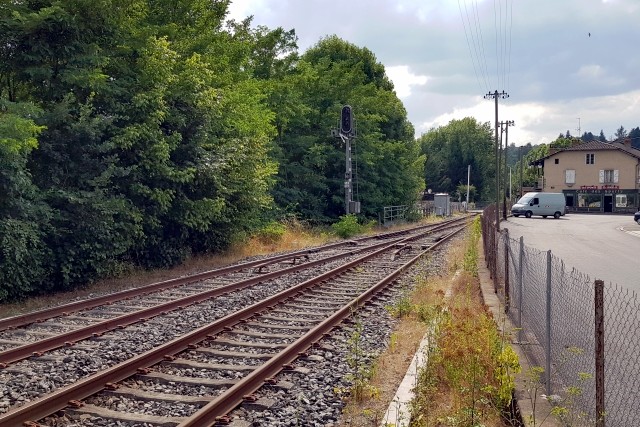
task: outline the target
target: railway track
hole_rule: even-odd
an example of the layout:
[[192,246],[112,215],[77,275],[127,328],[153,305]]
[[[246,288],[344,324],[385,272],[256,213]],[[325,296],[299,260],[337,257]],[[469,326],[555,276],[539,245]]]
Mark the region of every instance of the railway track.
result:
[[[22,401],[13,402],[0,417],[0,425],[22,425],[44,419],[45,424],[58,425],[70,415],[75,420],[99,419],[108,421],[91,425],[212,425],[233,422],[227,415],[240,404],[269,407],[252,394],[267,382],[272,389],[280,387],[272,378],[281,371],[296,370],[291,364],[364,304],[377,296],[422,255],[462,229],[461,220],[398,235],[385,236],[382,241],[370,238],[368,245],[360,242],[258,260],[180,280],[174,284],[152,285],[135,296],[116,294],[119,305],[89,302],[90,309],[78,304],[76,314],[59,317],[76,321],[84,313],[96,320],[69,330],[45,314],[35,323],[26,322],[4,332],[15,333],[48,323],[59,324],[60,333],[48,332],[49,336],[11,347],[0,354],[5,365],[0,374],[5,384],[28,375],[42,375],[45,368],[35,368],[33,364],[44,366],[72,364],[73,370],[78,371],[78,353],[95,362],[107,344],[139,340],[142,335],[148,343],[138,355],[126,351],[108,358],[98,367],[87,362],[86,374],[75,378],[54,372],[58,379],[41,379],[52,390],[38,391]],[[142,409],[129,413],[121,411],[123,400],[136,402]],[[153,333],[164,328],[173,330],[155,340]],[[224,278],[212,287],[207,282],[213,278]],[[154,302],[142,303],[141,298],[151,298]],[[106,313],[106,321],[95,311]],[[124,334],[114,339],[115,332]]]

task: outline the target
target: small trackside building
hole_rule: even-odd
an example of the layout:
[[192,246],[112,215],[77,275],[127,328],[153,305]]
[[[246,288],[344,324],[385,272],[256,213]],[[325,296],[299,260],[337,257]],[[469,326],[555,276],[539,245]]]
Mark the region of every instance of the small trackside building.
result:
[[622,141],[609,142],[591,141],[560,149],[551,149],[550,154],[530,164],[539,167],[543,170],[536,190],[547,192],[562,192],[566,197],[567,212],[633,213],[640,209],[640,150],[632,147],[629,138]]

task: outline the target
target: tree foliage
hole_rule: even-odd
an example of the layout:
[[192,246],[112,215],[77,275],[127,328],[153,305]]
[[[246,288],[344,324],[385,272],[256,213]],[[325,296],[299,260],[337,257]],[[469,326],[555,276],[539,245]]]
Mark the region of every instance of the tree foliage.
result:
[[[2,251],[6,267],[1,297],[18,296],[20,290],[36,289],[35,279],[42,280],[38,289],[66,288],[120,272],[129,262],[148,267],[173,265],[192,253],[224,248],[236,234],[248,229],[258,212],[272,202],[268,191],[276,165],[268,156],[273,115],[265,103],[266,89],[244,69],[251,56],[251,48],[231,31],[223,28],[228,2],[186,1],[177,3],[168,1],[76,0],[15,2],[1,9],[0,98],[4,105],[32,106],[42,112],[36,116],[9,114],[6,106],[0,121],[0,128],[16,128],[16,136],[3,132],[1,161],[12,165],[11,180],[21,180],[16,191],[3,192],[9,200],[6,206],[18,205],[27,193],[47,212],[27,228],[25,220],[34,218],[23,208],[24,220],[12,212],[2,211]],[[32,250],[29,262],[19,254]]]
[[453,120],[444,126],[430,130],[419,138],[422,152],[426,157],[424,172],[425,186],[435,192],[455,193],[459,185],[467,183],[467,176],[468,166],[471,166],[471,182],[474,186],[481,200],[491,200],[495,190],[495,144],[492,130],[489,123],[481,124],[471,117],[460,120]]
[[40,0],[5,2],[0,8],[0,223],[0,300],[18,298],[32,293],[71,288],[100,278],[115,275],[134,265],[150,268],[173,266],[193,254],[217,251],[286,213],[321,221],[334,221],[344,213],[344,146],[329,135],[343,104],[353,105],[359,132],[354,144],[356,186],[365,216],[374,216],[383,205],[411,203],[421,187],[422,159],[403,105],[373,52],[330,36],[299,56],[295,31],[252,26],[251,17],[239,22],[226,20],[229,0]]
[[344,213],[345,147],[341,140],[330,135],[330,130],[336,126],[343,105],[348,104],[353,108],[358,135],[352,142],[353,149],[356,197],[362,200],[362,211],[365,216],[376,216],[382,206],[396,204],[410,204],[415,200],[421,188],[420,176],[423,160],[413,136],[414,131],[406,116],[406,112],[382,66],[369,49],[357,47],[332,35],[322,40],[302,55],[294,72],[287,74],[278,89],[289,94],[288,109],[279,111],[275,121],[280,124],[275,152],[280,165],[274,196],[279,205],[316,221],[334,220]]

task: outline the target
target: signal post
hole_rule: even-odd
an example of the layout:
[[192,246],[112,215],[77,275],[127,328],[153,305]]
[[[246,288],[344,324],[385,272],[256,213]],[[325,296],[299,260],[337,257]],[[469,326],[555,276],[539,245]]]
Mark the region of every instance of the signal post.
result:
[[356,134],[354,125],[352,109],[349,105],[342,106],[339,128],[331,130],[334,137],[339,137],[345,145],[345,151],[346,159],[344,189],[345,187],[345,210],[346,214],[355,213],[360,213],[360,201],[353,201],[353,177],[352,164],[351,143],[351,139],[355,138]]

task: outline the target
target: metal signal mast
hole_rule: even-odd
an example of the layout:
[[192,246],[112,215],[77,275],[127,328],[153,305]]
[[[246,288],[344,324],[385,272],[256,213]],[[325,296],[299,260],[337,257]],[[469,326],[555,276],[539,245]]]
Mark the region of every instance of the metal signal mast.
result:
[[340,120],[338,129],[333,129],[331,134],[335,137],[339,137],[345,145],[345,151],[346,159],[344,189],[345,187],[345,210],[346,214],[355,213],[360,213],[360,201],[353,201],[353,175],[352,164],[351,141],[356,135],[354,124],[352,108],[348,104],[342,107]]

